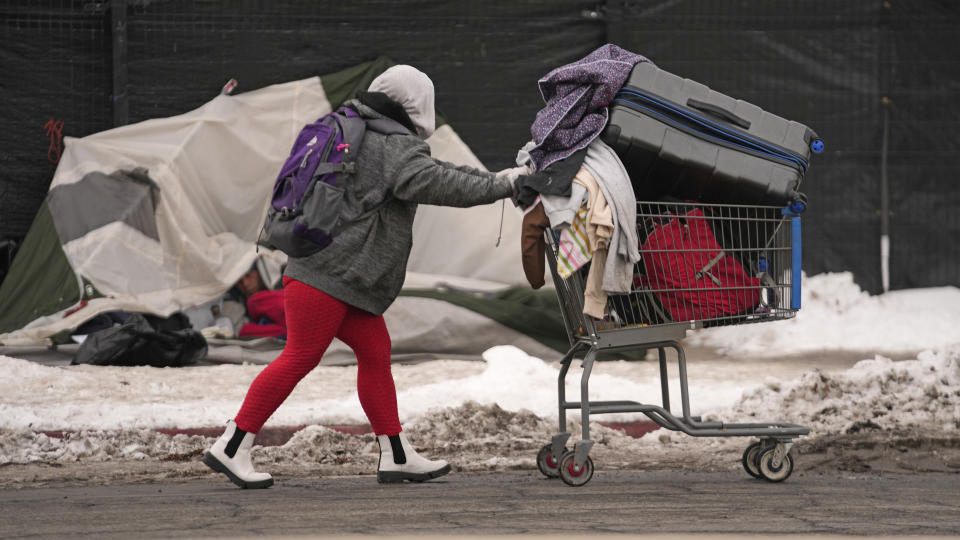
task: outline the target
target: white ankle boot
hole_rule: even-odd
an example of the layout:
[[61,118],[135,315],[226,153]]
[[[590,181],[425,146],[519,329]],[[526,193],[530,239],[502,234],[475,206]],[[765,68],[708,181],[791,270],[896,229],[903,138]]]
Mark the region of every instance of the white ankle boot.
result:
[[235,422],[231,420],[222,436],[217,440],[203,458],[203,462],[215,471],[223,473],[234,483],[242,488],[267,488],[273,484],[271,474],[256,472],[253,467],[250,453],[256,434],[243,431],[236,426]]
[[428,460],[418,455],[403,433],[396,436],[378,435],[377,438],[380,449],[380,457],[377,476],[378,482],[383,483],[401,482],[405,480],[416,482],[422,482],[445,475],[451,471],[450,465],[445,460]]

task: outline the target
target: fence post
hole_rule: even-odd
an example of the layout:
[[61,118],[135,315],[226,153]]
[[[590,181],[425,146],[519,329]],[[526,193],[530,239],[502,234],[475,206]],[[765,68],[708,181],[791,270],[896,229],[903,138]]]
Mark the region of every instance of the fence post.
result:
[[127,5],[126,0],[111,0],[111,4],[112,68],[112,101],[113,123],[114,127],[128,124],[128,105],[127,82],[128,67],[127,62]]
[[889,271],[890,253],[890,206],[888,168],[888,154],[890,130],[889,121],[891,102],[885,95],[881,100],[883,119],[883,124],[881,154],[881,206],[880,210],[881,236],[881,279],[882,289],[884,293],[888,292],[890,287],[890,275]]
[[894,33],[895,16],[891,2],[884,0],[879,15],[879,32],[880,40],[879,61],[880,69],[878,83],[882,134],[880,156],[880,208],[878,212],[880,219],[880,264],[881,286],[883,294],[890,290],[891,237],[890,233],[891,217],[890,180],[888,172],[889,144],[891,136],[891,127],[890,123],[891,109],[894,104],[890,97],[894,86],[894,75],[893,68],[896,57]]

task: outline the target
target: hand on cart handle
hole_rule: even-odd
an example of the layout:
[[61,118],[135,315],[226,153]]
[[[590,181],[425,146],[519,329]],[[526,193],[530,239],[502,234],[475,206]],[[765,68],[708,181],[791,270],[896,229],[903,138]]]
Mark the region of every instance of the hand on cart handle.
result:
[[532,173],[531,169],[528,166],[524,165],[511,168],[504,169],[496,173],[496,178],[505,178],[515,183],[518,178],[523,175],[528,175]]
[[504,178],[512,182],[512,189],[511,200],[516,207],[520,206],[519,199],[520,187],[523,183],[522,178],[528,176],[534,172],[529,165],[521,165],[516,167],[504,169],[496,173],[497,178]]

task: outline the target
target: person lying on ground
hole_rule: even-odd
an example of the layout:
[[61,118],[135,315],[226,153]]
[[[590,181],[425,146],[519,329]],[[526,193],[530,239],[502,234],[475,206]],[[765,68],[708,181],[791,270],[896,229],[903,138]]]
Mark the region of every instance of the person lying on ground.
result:
[[250,270],[237,282],[235,289],[242,295],[246,309],[246,316],[248,320],[241,326],[237,334],[239,338],[260,337],[284,338],[287,332],[283,298],[283,289],[269,290],[261,277],[258,269],[255,267]]

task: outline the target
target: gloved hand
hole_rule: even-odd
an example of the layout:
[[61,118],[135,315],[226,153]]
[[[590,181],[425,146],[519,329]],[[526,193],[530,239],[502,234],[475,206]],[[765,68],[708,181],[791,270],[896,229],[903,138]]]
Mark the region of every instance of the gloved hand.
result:
[[496,178],[505,178],[511,181],[511,182],[515,182],[518,177],[522,175],[528,175],[532,172],[528,166],[524,165],[525,166],[521,166],[505,169],[504,169],[496,173]]
[[503,178],[509,180],[512,184],[512,189],[511,200],[515,206],[519,206],[518,200],[521,182],[522,177],[532,174],[532,168],[528,165],[522,165],[512,168],[504,169],[496,173],[496,178]]

